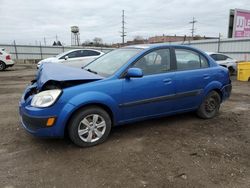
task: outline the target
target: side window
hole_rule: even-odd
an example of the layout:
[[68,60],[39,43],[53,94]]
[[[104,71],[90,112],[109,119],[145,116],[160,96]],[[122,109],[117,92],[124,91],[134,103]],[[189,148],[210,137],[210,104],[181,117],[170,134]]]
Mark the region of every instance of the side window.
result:
[[80,50],[78,56],[79,57],[85,57],[92,56],[96,56],[100,55],[100,53],[95,51],[89,50]]
[[211,54],[213,55],[210,55],[216,62],[218,59],[216,54]]
[[220,61],[226,60],[227,58],[228,57],[221,54],[217,54],[217,59]]
[[66,56],[68,56],[68,58],[74,58],[78,57],[79,53],[79,51],[75,51],[71,52],[67,54],[66,54],[62,57],[59,59],[65,59]]
[[87,50],[86,49],[87,55],[88,56],[96,56],[100,55],[100,53],[95,51]]
[[177,70],[187,70],[203,68],[208,67],[208,63],[206,59],[202,56],[197,53],[190,50],[181,49],[177,49],[175,50],[177,66]]
[[223,58],[223,60],[227,60],[229,57],[225,55],[221,55]]
[[201,68],[207,68],[209,66],[207,61],[204,57],[200,55],[200,58]]
[[166,72],[170,70],[170,50],[168,49],[161,49],[159,50],[158,50],[151,52],[140,59],[132,66],[137,68],[141,68],[145,76],[146,75],[158,74]]
[[80,50],[78,54],[78,57],[83,57],[87,56],[87,51],[85,50]]

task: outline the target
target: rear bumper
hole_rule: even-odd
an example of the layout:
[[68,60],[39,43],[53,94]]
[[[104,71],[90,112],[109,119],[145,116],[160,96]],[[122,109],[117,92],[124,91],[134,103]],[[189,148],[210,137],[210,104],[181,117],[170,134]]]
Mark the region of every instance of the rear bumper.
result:
[[16,63],[12,60],[7,60],[5,61],[6,67],[11,67]]
[[11,67],[15,65],[13,64],[9,64],[11,65],[6,65],[6,67]]
[[223,87],[221,90],[222,94],[222,101],[223,101],[229,98],[231,94],[232,88],[232,84],[231,83],[224,86]]

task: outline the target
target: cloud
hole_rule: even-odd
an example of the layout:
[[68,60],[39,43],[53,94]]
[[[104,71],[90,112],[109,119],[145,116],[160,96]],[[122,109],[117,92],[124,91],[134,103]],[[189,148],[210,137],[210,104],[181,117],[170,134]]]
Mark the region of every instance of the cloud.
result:
[[0,15],[1,19],[0,28],[0,43],[11,43],[14,39],[20,44],[33,44],[37,41],[43,41],[44,36],[48,43],[52,43],[56,35],[64,44],[70,44],[71,37],[70,26],[74,25],[78,25],[80,29],[80,34],[82,42],[88,39],[91,40],[95,37],[101,37],[105,42],[110,43],[120,42],[121,40],[119,31],[121,30],[121,13],[124,8],[126,16],[127,40],[131,40],[137,35],[145,37],[166,34],[189,35],[191,26],[189,23],[194,16],[198,22],[196,25],[196,34],[210,36],[217,36],[221,33],[226,37],[227,33],[229,9],[250,7],[250,0],[229,1],[225,0],[212,0],[208,1],[202,0],[192,0],[188,1],[180,0],[173,0],[169,1],[163,0],[146,1],[140,0],[122,0],[118,1],[112,0],[104,0],[100,1],[94,0],[90,1],[74,0],[45,0],[41,1],[27,0],[0,0]]

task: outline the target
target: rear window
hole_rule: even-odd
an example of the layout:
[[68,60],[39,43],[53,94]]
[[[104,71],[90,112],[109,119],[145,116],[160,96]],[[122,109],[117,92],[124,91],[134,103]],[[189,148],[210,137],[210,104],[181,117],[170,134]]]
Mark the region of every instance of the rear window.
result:
[[232,59],[231,58],[225,55],[221,54],[211,54],[213,55],[209,55],[216,61],[223,61],[228,59],[228,58]]

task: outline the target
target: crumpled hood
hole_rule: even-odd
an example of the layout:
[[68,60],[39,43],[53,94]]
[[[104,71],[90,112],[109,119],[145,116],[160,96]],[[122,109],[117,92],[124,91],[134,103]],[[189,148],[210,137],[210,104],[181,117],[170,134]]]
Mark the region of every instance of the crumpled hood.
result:
[[58,82],[65,81],[83,81],[99,80],[104,78],[94,73],[91,73],[83,69],[66,66],[62,64],[52,63],[45,63],[38,69],[36,77],[37,87],[38,90],[40,90],[43,86],[45,84],[49,81],[60,81]]

